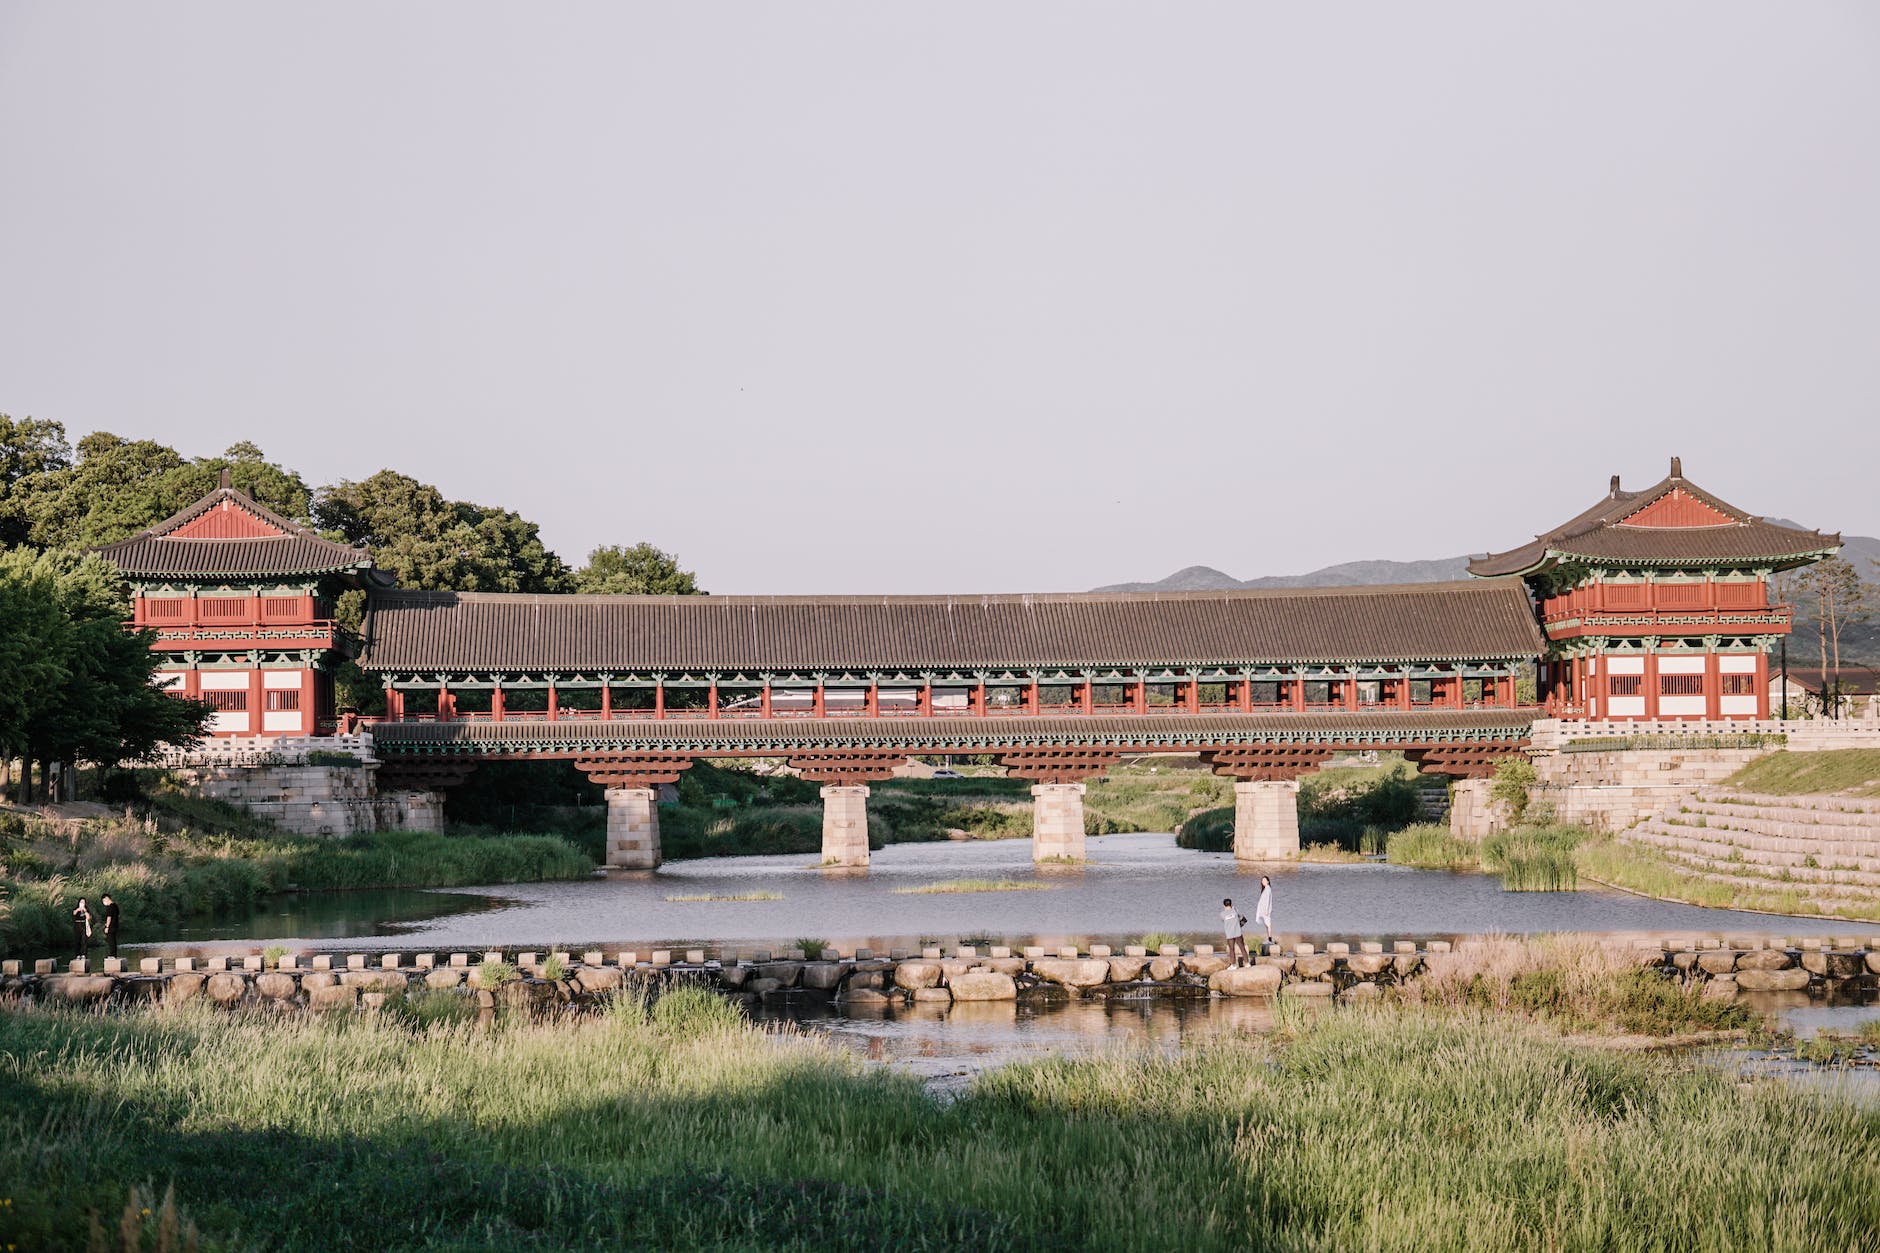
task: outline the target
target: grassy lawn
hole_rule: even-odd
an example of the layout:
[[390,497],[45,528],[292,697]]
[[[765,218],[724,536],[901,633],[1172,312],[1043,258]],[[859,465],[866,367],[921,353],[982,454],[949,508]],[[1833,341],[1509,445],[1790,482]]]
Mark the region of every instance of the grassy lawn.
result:
[[1703,877],[1669,859],[1659,850],[1621,842],[1603,834],[1590,833],[1572,850],[1578,873],[1586,879],[1659,899],[1712,907],[1801,916],[1837,917],[1863,921],[1880,921],[1880,895],[1864,900],[1852,897],[1820,898],[1810,892],[1808,885],[1799,883],[1792,887],[1777,886],[1766,874],[1746,873],[1740,882],[1727,882]]
[[[31,1249],[152,1248],[165,1212],[206,1250],[529,1249],[1355,1249],[1849,1249],[1869,1247],[1880,1216],[1880,1110],[1768,1082],[1751,1085],[1685,1056],[1580,1047],[1561,1037],[1589,1012],[1610,1028],[1733,1024],[1672,986],[1574,959],[1545,963],[1490,951],[1429,979],[1420,1003],[1286,1015],[1273,1036],[1224,1035],[1171,1055],[1149,1049],[1027,1061],[990,1073],[948,1104],[826,1042],[763,1034],[710,994],[687,989],[648,1007],[631,997],[595,1018],[476,1029],[436,997],[400,1013],[326,1018],[147,1011],[104,1016],[29,1009],[0,1017],[0,1243]],[[137,1243],[118,1243],[121,1215]]]
[[393,831],[332,840],[286,835],[224,806],[192,799],[184,806],[197,822],[217,822],[222,831],[179,826],[170,816],[54,821],[28,817],[0,832],[0,952],[12,958],[65,954],[70,942],[70,911],[82,895],[96,912],[100,894],[110,892],[123,909],[126,942],[135,943],[182,918],[240,911],[280,892],[365,888],[442,887],[580,877],[592,871],[594,862],[572,845],[556,836],[477,836]]
[[1726,780],[1726,786],[1748,792],[1776,795],[1843,793],[1864,797],[1880,796],[1880,750],[1848,749],[1816,752],[1777,751],[1750,763]]

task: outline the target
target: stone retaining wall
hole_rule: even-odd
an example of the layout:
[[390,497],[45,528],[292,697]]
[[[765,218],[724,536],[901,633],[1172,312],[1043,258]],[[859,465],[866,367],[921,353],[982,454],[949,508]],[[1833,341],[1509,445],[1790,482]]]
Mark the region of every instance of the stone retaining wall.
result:
[[[709,959],[705,950],[561,953],[403,954],[284,957],[146,958],[132,964],[108,958],[96,973],[82,960],[57,970],[53,961],[0,963],[0,999],[123,1005],[204,1000],[223,1007],[253,1006],[315,1010],[383,1006],[389,999],[423,989],[457,989],[484,1007],[577,1004],[622,988],[694,983],[752,1002],[795,996],[821,996],[855,1007],[957,1002],[1128,998],[1287,997],[1351,1001],[1380,996],[1385,988],[1439,968],[1471,945],[1465,939],[1455,948],[1443,941],[1311,945],[1271,946],[1249,967],[1232,968],[1226,956],[1205,945],[1186,952],[1171,944],[1152,954],[1141,948],[1006,948],[871,952],[729,951]],[[1880,971],[1880,937],[1771,938],[1750,936],[1640,941],[1633,950],[1640,962],[1720,997],[1765,990],[1828,996],[1850,984],[1871,990]],[[510,961],[521,976],[492,989],[478,986],[477,963]],[[548,979],[551,961],[561,967],[558,979]]]
[[439,831],[443,825],[443,797],[428,791],[380,791],[375,784],[376,766],[285,765],[208,765],[176,770],[178,778],[209,798],[232,804],[291,832],[306,835],[340,837],[382,830]]

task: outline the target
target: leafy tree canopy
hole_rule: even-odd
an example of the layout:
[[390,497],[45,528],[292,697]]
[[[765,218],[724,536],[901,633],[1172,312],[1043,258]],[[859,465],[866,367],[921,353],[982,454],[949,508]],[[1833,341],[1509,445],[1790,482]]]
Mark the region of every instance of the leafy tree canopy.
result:
[[569,590],[569,573],[565,564],[541,542],[538,527],[511,511],[446,500],[439,489],[388,469],[359,482],[344,481],[323,491],[313,507],[316,524],[350,543],[371,548],[376,566],[392,574],[404,586],[418,589],[508,592],[556,592]]
[[615,545],[596,548],[589,554],[587,564],[573,574],[573,589],[583,593],[652,595],[693,595],[701,593],[693,573],[681,569],[675,557],[646,542],[629,547]]

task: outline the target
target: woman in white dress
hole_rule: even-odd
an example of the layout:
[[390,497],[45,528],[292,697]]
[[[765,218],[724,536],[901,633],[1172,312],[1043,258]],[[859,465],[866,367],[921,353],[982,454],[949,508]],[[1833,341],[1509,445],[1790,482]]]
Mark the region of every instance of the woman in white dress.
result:
[[1267,943],[1272,943],[1274,936],[1272,922],[1273,899],[1271,882],[1268,876],[1262,875],[1261,880],[1261,890],[1256,909],[1255,918],[1256,923],[1265,929]]

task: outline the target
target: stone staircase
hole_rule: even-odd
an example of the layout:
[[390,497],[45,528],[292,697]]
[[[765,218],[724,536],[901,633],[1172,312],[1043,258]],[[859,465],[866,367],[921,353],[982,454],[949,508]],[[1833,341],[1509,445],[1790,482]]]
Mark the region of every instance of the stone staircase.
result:
[[1447,824],[1451,808],[1450,789],[1446,786],[1421,786],[1418,792],[1418,822]]
[[1621,840],[1655,849],[1667,859],[1707,880],[1797,891],[1823,900],[1880,899],[1880,800],[1837,796],[1762,796],[1712,789],[1698,792],[1676,810],[1661,811],[1620,834]]

